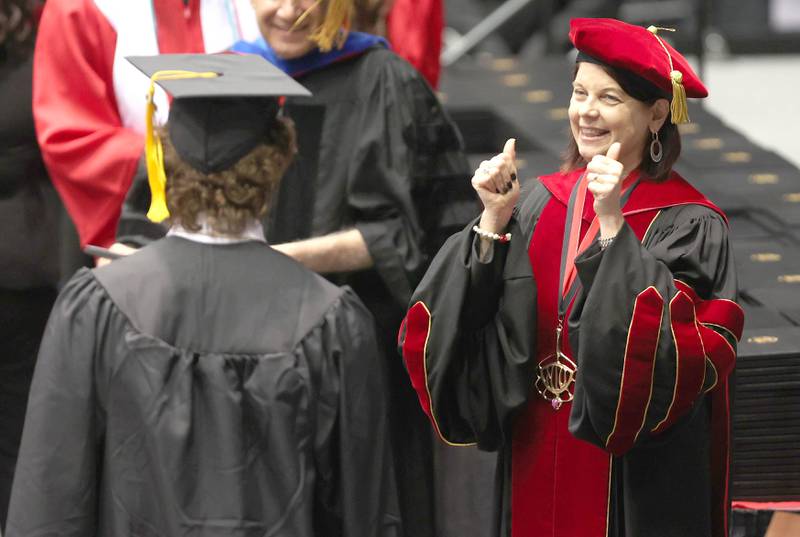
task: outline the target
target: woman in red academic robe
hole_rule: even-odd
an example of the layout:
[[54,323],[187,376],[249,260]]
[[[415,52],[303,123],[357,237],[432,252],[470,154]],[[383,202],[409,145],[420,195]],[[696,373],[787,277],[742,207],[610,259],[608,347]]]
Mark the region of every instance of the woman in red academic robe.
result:
[[708,92],[682,56],[661,38],[657,28],[645,29],[610,19],[573,19],[569,36],[579,52],[569,110],[571,129],[570,149],[561,172],[540,178],[523,197],[515,173],[513,141],[476,171],[472,182],[485,207],[480,219],[445,243],[415,293],[399,336],[404,358],[421,403],[442,440],[455,445],[473,444],[500,453],[495,536],[535,537],[702,537],[727,535],[728,497],[729,379],[744,318],[736,301],[736,281],[724,214],[671,168],[681,152],[677,123],[688,121],[685,97],[705,97]]

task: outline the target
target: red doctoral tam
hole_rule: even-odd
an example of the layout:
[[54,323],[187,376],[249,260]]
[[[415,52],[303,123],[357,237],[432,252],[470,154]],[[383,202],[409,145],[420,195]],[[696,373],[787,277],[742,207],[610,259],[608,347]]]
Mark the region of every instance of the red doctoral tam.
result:
[[685,102],[686,97],[703,98],[708,95],[707,89],[684,57],[660,36],[658,32],[666,29],[653,27],[646,28],[625,23],[615,19],[599,18],[576,18],[571,20],[569,37],[576,49],[610,66],[631,72],[652,83],[672,96],[672,108],[673,123],[682,123],[688,121]]

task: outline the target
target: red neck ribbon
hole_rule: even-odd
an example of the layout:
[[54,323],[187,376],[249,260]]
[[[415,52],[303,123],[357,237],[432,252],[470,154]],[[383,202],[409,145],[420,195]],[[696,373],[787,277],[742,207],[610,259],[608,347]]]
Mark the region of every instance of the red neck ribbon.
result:
[[[566,258],[565,273],[562,278],[561,299],[566,299],[578,273],[575,264],[575,259],[589,247],[599,232],[600,226],[598,218],[595,214],[583,239],[579,241],[588,184],[585,173],[578,180],[574,188],[577,189],[577,195],[571,197],[571,204],[575,203],[573,209],[567,213],[571,215],[571,220],[567,229],[568,235]],[[622,183],[621,201],[624,205],[639,177],[639,172],[635,171],[629,174]]]

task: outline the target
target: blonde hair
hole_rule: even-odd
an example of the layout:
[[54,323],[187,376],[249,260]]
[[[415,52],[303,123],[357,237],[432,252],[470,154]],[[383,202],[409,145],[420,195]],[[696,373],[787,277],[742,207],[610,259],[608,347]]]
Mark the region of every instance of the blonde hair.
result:
[[354,0],[318,0],[296,20],[295,26],[300,25],[309,16],[312,11],[321,7],[326,10],[321,24],[309,37],[319,48],[323,52],[329,52],[333,47],[342,48],[346,40],[349,31],[354,9]]

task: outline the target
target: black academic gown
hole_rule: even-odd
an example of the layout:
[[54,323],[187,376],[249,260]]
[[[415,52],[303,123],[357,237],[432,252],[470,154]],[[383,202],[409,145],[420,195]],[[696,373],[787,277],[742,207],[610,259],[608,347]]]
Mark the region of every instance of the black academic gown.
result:
[[[536,392],[537,365],[553,352],[558,315],[558,289],[571,189],[582,173],[545,176],[515,211],[509,226],[512,237],[510,244],[496,243],[487,259],[478,259],[478,241],[470,226],[451,238],[434,260],[414,296],[399,338],[404,358],[421,403],[442,440],[455,445],[474,445],[500,453],[494,536],[613,537],[702,537],[727,535],[727,490],[729,419],[729,379],[743,320],[736,299],[736,281],[724,215],[676,174],[663,184],[641,181],[624,207],[626,223],[606,251],[594,242],[575,261],[580,289],[566,312],[564,351],[578,366],[573,400],[557,409]],[[589,193],[583,214],[576,216],[582,238],[594,216]]]
[[25,407],[39,343],[51,308],[56,297],[63,246],[59,223],[63,208],[45,168],[36,138],[32,108],[33,51],[19,60],[9,56],[10,49],[16,49],[15,44],[3,42],[0,46],[0,171],[0,226],[5,238],[0,244],[0,530],[4,525],[25,413]]
[[[358,228],[376,265],[371,270],[331,276],[333,280],[351,285],[386,330],[395,334],[409,298],[429,262],[428,255],[438,250],[437,237],[426,237],[426,231],[454,232],[440,205],[453,202],[441,192],[431,190],[454,182],[450,190],[459,190],[470,175],[458,132],[419,73],[395,54],[379,45],[355,56],[295,77],[312,92],[312,97],[289,99],[285,111],[296,123],[299,139],[296,161],[285,176],[267,227],[268,238],[272,244],[324,235],[350,228]],[[466,220],[477,214],[474,192],[469,191],[466,202],[470,206]],[[433,215],[439,222],[426,222]]]
[[78,272],[61,293],[45,334],[34,378],[12,498],[6,537],[63,536],[99,537],[146,536],[395,536],[400,531],[385,419],[384,369],[369,313],[350,290],[338,288],[260,242],[210,246],[170,236],[106,267]]

